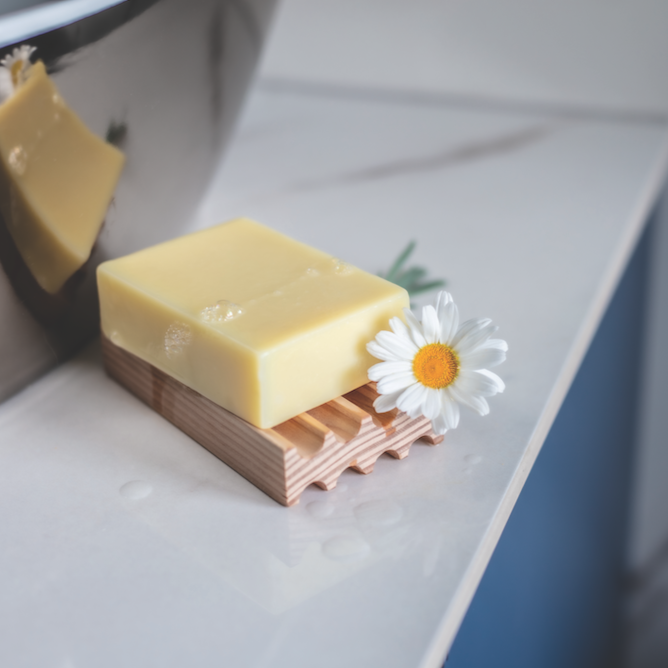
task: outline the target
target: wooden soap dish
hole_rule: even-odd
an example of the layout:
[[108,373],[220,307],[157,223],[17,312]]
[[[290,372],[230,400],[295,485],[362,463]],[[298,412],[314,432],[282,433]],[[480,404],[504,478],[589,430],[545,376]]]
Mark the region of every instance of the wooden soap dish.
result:
[[371,472],[378,457],[385,452],[399,459],[406,457],[414,441],[422,437],[433,446],[444,439],[433,433],[430,421],[423,417],[412,419],[398,410],[380,414],[375,412],[372,405],[377,395],[373,382],[270,429],[256,428],[143,360],[117,346],[102,335],[102,348],[105,367],[109,375],[168,420],[279,503],[288,506],[297,503],[303,490],[312,483],[328,491],[334,488],[341,473],[348,467],[366,475]]

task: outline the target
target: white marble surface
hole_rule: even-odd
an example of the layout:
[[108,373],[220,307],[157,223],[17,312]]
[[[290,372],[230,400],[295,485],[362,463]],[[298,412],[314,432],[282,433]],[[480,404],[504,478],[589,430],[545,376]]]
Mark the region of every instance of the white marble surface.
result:
[[415,259],[446,279],[465,316],[492,316],[510,345],[509,361],[499,370],[508,384],[506,393],[492,400],[492,414],[484,419],[472,414],[435,449],[418,443],[404,462],[382,457],[370,477],[345,472],[333,493],[309,488],[296,508],[282,508],[104,376],[96,346],[0,406],[0,525],[3,529],[0,665],[23,666],[272,666],[439,666],[618,279],[665,174],[668,133],[663,124],[564,119],[558,116],[486,111],[435,104],[371,100],[351,95],[303,94],[257,89],[232,147],[192,228],[244,214],[374,272],[386,266],[411,237],[419,241]]
[[665,0],[552,0],[538,3],[531,0],[283,0],[274,34],[268,48],[262,73],[267,79],[381,90],[408,92],[458,100],[465,98],[481,103],[558,108],[601,114],[664,117],[668,114],[668,89],[666,83],[668,4]]

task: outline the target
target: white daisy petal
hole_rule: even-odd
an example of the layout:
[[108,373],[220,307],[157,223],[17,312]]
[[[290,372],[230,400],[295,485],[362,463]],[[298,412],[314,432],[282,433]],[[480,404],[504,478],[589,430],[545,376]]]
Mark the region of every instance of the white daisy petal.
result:
[[489,414],[489,406],[487,402],[483,397],[461,391],[460,388],[453,385],[448,388],[452,396],[456,401],[465,405],[471,408],[483,416]]
[[437,296],[435,308],[438,319],[441,321],[443,316],[444,310],[447,304],[452,303],[452,298],[450,294],[446,291],[440,291]]
[[457,389],[464,394],[469,395],[492,396],[498,392],[496,381],[477,371],[467,370],[461,370],[456,383]]
[[422,410],[423,415],[430,420],[432,420],[440,414],[441,410],[441,404],[440,393],[438,389],[427,388],[425,399],[423,403]]
[[481,369],[476,371],[476,373],[481,374],[487,377],[494,385],[495,391],[492,395],[498,393],[502,393],[505,389],[505,383],[498,375],[493,372],[486,369]]
[[406,338],[410,340],[410,333],[408,328],[404,322],[398,317],[394,317],[390,319],[389,324],[393,332],[398,335]]
[[421,321],[424,337],[427,343],[427,344],[438,343],[440,338],[440,327],[435,308],[431,305],[423,306],[422,315],[422,321]]
[[448,425],[448,429],[454,429],[458,426],[460,415],[459,407],[455,400],[452,397],[448,389],[446,387],[441,393],[442,413]]
[[423,404],[420,404],[416,406],[406,411],[406,412],[409,416],[412,419],[416,419],[422,416],[423,416],[422,405]]
[[405,308],[404,309],[405,318],[410,331],[411,338],[418,348],[424,347],[427,343],[423,333],[422,326],[413,313],[409,309]]
[[459,319],[458,308],[454,302],[451,301],[444,306],[442,314],[440,318],[441,329],[440,342],[444,344],[449,345],[456,333],[459,326]]
[[373,404],[374,409],[379,413],[384,413],[392,410],[396,408],[396,402],[398,398],[405,390],[400,390],[393,393],[380,395],[377,397]]
[[449,428],[447,421],[443,414],[439,414],[437,417],[432,420],[432,428],[435,434],[440,435],[444,435]]
[[461,338],[455,347],[459,355],[463,355],[482,345],[498,328],[491,323],[476,329]]
[[395,373],[404,372],[408,372],[412,373],[412,365],[409,361],[384,361],[369,368],[368,375],[369,380],[373,381],[377,381],[384,376]]
[[383,330],[376,335],[376,339],[378,343],[388,350],[401,356],[402,359],[412,359],[418,351],[418,348],[412,340],[404,338],[393,333]]
[[490,319],[484,318],[483,319],[477,318],[468,320],[461,324],[461,325],[454,336],[450,344],[451,346],[456,347],[461,340],[469,335],[470,333],[488,325],[492,322]]
[[386,361],[399,361],[404,359],[404,356],[389,350],[382,346],[377,341],[372,341],[366,344],[367,351],[374,357]]
[[489,414],[490,410],[489,405],[487,401],[484,397],[473,396],[469,397],[469,401],[473,404],[473,408],[482,416]]
[[416,383],[406,389],[397,400],[397,407],[401,410],[409,414],[410,417],[418,417],[422,412],[422,405],[426,397],[426,392],[427,388],[419,383]]
[[505,340],[497,339],[489,339],[480,346],[487,348],[496,348],[502,350],[507,353],[508,349],[508,345]]
[[399,390],[404,389],[415,382],[415,378],[412,372],[399,372],[390,374],[377,381],[377,389],[380,394],[386,394],[395,392]]
[[476,370],[488,367],[493,367],[505,361],[506,357],[506,352],[498,348],[481,347],[465,353],[460,353],[461,368],[464,369]]

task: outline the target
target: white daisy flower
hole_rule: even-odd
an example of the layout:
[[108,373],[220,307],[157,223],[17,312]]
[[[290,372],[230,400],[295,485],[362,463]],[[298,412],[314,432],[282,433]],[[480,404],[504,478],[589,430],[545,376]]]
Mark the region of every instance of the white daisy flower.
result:
[[380,395],[374,403],[375,410],[381,413],[397,408],[413,418],[423,415],[431,420],[435,432],[440,435],[457,427],[459,420],[459,403],[466,405],[484,416],[490,411],[486,398],[503,391],[506,387],[499,376],[487,369],[504,362],[508,347],[506,341],[490,338],[497,329],[489,319],[471,319],[459,325],[458,310],[449,293],[443,291],[438,294],[436,305],[423,307],[421,323],[409,309],[404,309],[407,325],[397,317],[390,319],[391,332],[382,330],[367,346],[368,352],[382,362],[371,367],[368,373],[369,379],[377,382],[377,390]]
[[0,61],[0,104],[12,96],[15,91],[25,80],[31,65],[30,59],[36,48],[28,45],[23,45],[13,49],[13,53],[8,55]]

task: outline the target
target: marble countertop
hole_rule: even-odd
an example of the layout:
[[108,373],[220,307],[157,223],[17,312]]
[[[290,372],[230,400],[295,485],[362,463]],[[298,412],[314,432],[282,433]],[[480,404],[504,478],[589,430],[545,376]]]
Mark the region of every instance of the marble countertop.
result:
[[447,281],[464,317],[491,316],[510,345],[508,360],[498,371],[507,383],[507,392],[491,400],[492,413],[484,419],[470,412],[437,448],[416,443],[406,461],[382,456],[369,477],[346,471],[333,492],[308,488],[297,507],[282,508],[104,375],[97,344],[0,406],[0,524],[3,528],[0,664],[20,666],[220,666],[425,667],[440,667],[487,563],[665,179],[668,156],[668,130],[663,120],[530,110],[351,88],[321,87],[266,78],[256,86],[231,146],[191,229],[244,214],[372,272],[385,268],[412,238],[418,243],[414,259]]
[[665,85],[668,48],[664,30],[668,20],[668,3],[661,0],[566,0],[537,3],[527,0],[290,0],[283,1],[262,68],[263,77],[281,81],[393,91],[415,96],[437,97],[457,104],[463,100],[483,105],[491,103],[507,107],[586,112],[599,116],[612,115],[632,118],[666,120],[668,113],[668,89]]

